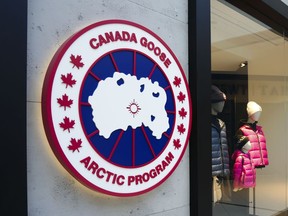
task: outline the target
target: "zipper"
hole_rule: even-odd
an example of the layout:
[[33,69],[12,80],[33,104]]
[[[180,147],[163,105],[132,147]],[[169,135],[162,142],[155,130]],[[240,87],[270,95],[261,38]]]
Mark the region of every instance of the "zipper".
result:
[[223,149],[221,136],[222,126],[219,134],[220,144],[220,154],[221,158],[222,170],[222,176],[225,176],[224,169],[225,169],[224,162],[223,153]]
[[244,187],[245,183],[246,173],[245,171],[244,164],[245,160],[243,156],[241,156],[242,158],[242,169],[241,173],[242,177],[241,175],[242,179],[242,184]]
[[253,175],[253,183],[255,183],[256,178],[255,173],[253,168],[252,161],[250,155],[249,156],[249,157],[251,168]]
[[261,160],[261,165],[264,165],[264,161],[263,158],[262,149],[260,143],[259,137],[257,133],[255,131],[254,133],[256,134],[259,148]]

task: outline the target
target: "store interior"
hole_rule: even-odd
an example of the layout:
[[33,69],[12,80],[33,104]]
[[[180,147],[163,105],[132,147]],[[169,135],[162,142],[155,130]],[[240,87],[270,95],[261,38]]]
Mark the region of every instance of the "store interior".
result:
[[[227,138],[229,142],[229,153],[231,154],[235,151],[234,134],[240,126],[240,120],[247,117],[246,104],[250,101],[256,101],[262,108],[261,116],[257,124],[261,126],[265,134],[268,153],[269,163],[266,167],[256,169],[256,186],[235,192],[233,190],[233,176],[231,175],[230,184],[224,186],[223,191],[225,192],[221,200],[213,204],[213,216],[240,215],[256,215],[267,216],[286,215],[288,204],[288,160],[287,156],[288,152],[287,144],[288,138],[287,134],[288,124],[288,47],[287,39],[286,35],[278,32],[229,4],[223,1],[211,0],[211,72],[212,82],[227,95],[227,99],[223,111],[218,117],[222,119],[226,124],[227,130]],[[231,161],[231,173],[233,172],[233,161]]]

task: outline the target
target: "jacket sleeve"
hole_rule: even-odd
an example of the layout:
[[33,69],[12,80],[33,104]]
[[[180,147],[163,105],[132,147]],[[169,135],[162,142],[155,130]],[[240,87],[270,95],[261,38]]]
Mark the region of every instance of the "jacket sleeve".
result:
[[243,135],[244,137],[242,130],[238,129],[238,131],[236,133],[234,139],[235,137],[235,143],[239,142],[239,140],[243,139]]
[[238,156],[235,160],[234,166],[233,169],[233,188],[236,189],[241,188],[241,176],[243,168],[243,158],[242,156]]

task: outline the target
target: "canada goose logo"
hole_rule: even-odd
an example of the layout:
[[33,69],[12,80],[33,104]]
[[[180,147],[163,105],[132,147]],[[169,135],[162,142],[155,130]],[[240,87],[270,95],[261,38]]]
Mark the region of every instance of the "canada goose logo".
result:
[[42,113],[45,130],[51,148],[62,165],[80,182],[91,189],[113,196],[133,196],[142,194],[155,188],[165,181],[173,172],[179,163],[186,149],[191,128],[192,105],[189,91],[185,75],[176,57],[166,44],[156,35],[144,27],[132,22],[121,20],[107,20],[90,25],[76,33],[61,46],[54,56],[48,68],[43,87],[42,98]]

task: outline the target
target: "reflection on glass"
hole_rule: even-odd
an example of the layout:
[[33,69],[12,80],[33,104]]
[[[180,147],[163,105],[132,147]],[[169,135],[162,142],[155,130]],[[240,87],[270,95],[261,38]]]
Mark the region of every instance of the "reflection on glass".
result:
[[[288,102],[288,60],[287,42],[284,36],[274,33],[272,29],[256,20],[236,10],[232,7],[215,0],[211,0],[211,25],[212,83],[227,96],[222,112],[217,113],[216,117],[225,123],[229,158],[229,176],[216,179],[212,174],[214,191],[218,190],[216,201],[214,196],[213,216],[234,215],[249,215],[274,216],[286,212],[288,205],[288,169],[287,126],[288,114],[287,110]],[[261,108],[261,118],[256,112],[250,115],[251,108],[248,102],[254,101]]]

